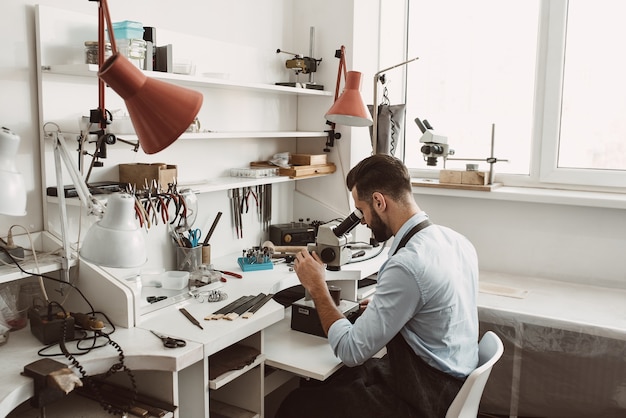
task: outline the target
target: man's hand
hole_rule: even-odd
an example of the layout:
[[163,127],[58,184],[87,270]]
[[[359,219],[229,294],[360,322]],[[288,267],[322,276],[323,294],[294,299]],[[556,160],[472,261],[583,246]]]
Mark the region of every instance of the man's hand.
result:
[[311,253],[304,249],[296,254],[294,262],[294,270],[302,284],[312,297],[323,329],[327,335],[330,327],[335,321],[344,317],[343,313],[338,309],[333,300],[328,289],[325,279],[325,268],[323,263],[319,257],[315,252]]
[[323,263],[319,257],[315,252],[310,253],[305,248],[296,254],[294,262],[294,270],[302,284],[312,296],[321,292],[327,292],[327,288],[325,280],[325,272]]

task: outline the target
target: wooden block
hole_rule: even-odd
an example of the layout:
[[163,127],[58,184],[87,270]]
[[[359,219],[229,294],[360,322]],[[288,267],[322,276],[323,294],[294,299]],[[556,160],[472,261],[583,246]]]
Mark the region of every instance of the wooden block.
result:
[[[292,166],[286,168],[278,167],[280,176],[288,176],[292,178],[301,178],[311,176],[326,174],[331,174],[336,171],[336,167],[334,163],[325,163],[327,164],[313,165]],[[251,162],[250,167],[277,167],[266,161],[259,161],[255,162]]]
[[488,174],[482,171],[463,171],[461,177],[461,184],[480,185],[484,185],[488,184]]
[[327,163],[327,154],[312,155],[310,154],[292,154],[289,160],[289,164],[298,166],[305,165],[322,165]]
[[279,174],[283,176],[288,176],[294,178],[299,178],[324,174],[330,174],[336,172],[336,167],[334,163],[330,163],[326,164],[320,165],[315,165],[293,166],[289,168],[279,168]]
[[455,170],[440,170],[439,175],[439,183],[462,184],[462,175],[463,171]]

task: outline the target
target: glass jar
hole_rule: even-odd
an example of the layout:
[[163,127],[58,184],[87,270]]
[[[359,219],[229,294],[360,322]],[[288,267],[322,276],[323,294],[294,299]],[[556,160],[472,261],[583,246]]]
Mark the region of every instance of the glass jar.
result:
[[146,41],[142,39],[121,39],[116,41],[119,52],[121,54],[128,58],[130,62],[140,69],[143,69],[145,57],[146,57]]
[[[85,64],[98,64],[98,41],[84,41],[85,49]],[[111,44],[107,42],[105,45],[105,60],[112,55]]]

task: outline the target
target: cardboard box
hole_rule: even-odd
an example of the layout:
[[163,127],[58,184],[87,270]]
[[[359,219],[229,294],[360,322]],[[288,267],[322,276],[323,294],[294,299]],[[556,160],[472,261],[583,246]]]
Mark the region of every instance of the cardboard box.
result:
[[325,154],[316,155],[306,154],[292,154],[289,160],[289,164],[298,166],[305,165],[325,165],[327,162],[327,155]]
[[132,163],[130,164],[119,164],[119,182],[125,184],[130,184],[139,189],[144,188],[146,184],[150,184],[154,180],[158,182],[161,191],[166,191],[168,188],[168,184],[175,182],[177,175],[177,166],[163,163]]

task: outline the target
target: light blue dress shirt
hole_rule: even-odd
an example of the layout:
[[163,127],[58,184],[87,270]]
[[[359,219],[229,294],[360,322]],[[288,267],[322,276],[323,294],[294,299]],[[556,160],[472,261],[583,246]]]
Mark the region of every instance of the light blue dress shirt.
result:
[[389,251],[389,257],[380,268],[374,297],[358,320],[353,325],[346,319],[337,320],[329,329],[328,340],[337,357],[346,365],[353,366],[361,364],[382,349],[399,331],[414,351],[431,366],[456,377],[464,378],[476,367],[478,359],[478,321],[477,304],[478,282],[478,260],[474,247],[465,237],[449,228],[434,224],[415,234],[403,248],[393,255],[402,237],[416,225],[429,217],[422,211],[408,220],[399,230]]

